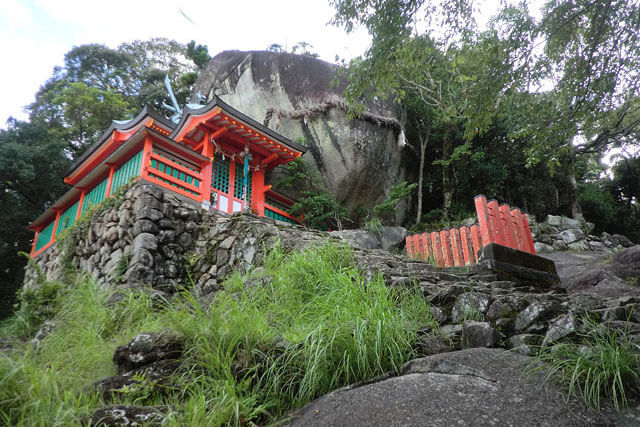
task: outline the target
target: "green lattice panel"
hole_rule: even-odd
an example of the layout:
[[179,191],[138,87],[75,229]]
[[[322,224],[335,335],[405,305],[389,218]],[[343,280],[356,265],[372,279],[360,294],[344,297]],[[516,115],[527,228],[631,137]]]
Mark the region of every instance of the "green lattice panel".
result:
[[52,240],[53,236],[53,229],[56,221],[52,221],[49,225],[42,230],[38,235],[35,248],[35,252],[37,252],[45,246]]
[[82,208],[82,213],[84,213],[92,207],[99,204],[105,199],[107,183],[108,179],[104,179],[89,192],[85,197]]
[[265,208],[265,216],[273,219],[293,224],[296,224],[296,222],[287,217],[284,216],[278,213],[267,208]]
[[125,163],[118,168],[115,172],[113,178],[111,189],[111,195],[119,188],[127,183],[131,178],[139,176],[140,174],[142,158],[142,151],[140,151],[134,155]]
[[228,194],[229,190],[229,180],[230,162],[228,158],[223,160],[221,155],[216,155],[213,162],[212,183],[212,188],[222,192]]
[[[242,199],[242,189],[244,174],[244,165],[240,163],[236,164],[235,182],[234,193],[234,197],[239,198],[237,199]],[[249,171],[248,175],[247,186],[247,200],[250,204],[251,201],[252,183],[252,171]]]
[[55,234],[58,235],[73,225],[75,221],[77,215],[78,205],[78,201],[71,206],[60,216],[57,229]]

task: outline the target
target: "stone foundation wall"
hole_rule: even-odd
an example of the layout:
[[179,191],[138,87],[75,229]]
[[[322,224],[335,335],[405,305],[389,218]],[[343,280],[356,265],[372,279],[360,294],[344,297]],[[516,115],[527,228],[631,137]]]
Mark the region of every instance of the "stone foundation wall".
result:
[[216,211],[203,211],[199,205],[190,200],[168,192],[153,184],[139,181],[118,198],[86,217],[53,245],[33,260],[27,268],[24,283],[25,288],[37,287],[39,276],[48,280],[59,280],[67,269],[86,271],[102,285],[133,287],[149,285],[156,289],[171,293],[180,285],[196,284],[203,292],[215,289],[220,280],[235,270],[244,271],[260,262],[265,250],[279,240],[285,248],[301,247],[328,236],[325,232],[306,230],[301,226],[290,225],[245,213],[229,216]]

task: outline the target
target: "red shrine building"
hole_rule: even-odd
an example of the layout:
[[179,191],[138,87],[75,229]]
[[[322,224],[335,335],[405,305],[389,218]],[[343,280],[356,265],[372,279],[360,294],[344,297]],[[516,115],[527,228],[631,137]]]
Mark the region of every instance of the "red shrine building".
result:
[[71,168],[63,181],[73,187],[28,227],[36,233],[30,256],[38,255],[55,242],[57,236],[73,225],[82,215],[115,193],[119,188],[135,179],[147,181],[201,204],[204,209],[215,209],[230,214],[248,209],[257,215],[292,223],[298,222],[286,210],[293,202],[265,185],[265,172],[298,158],[306,151],[304,147],[269,129],[216,98],[207,105],[188,105],[183,109],[180,121],[176,125],[147,106],[136,118],[122,122],[114,122],[101,138],[84,153]]

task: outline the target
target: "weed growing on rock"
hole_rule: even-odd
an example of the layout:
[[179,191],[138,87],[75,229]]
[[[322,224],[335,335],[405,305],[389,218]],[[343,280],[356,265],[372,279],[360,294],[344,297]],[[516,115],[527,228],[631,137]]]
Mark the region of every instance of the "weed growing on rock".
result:
[[586,318],[584,322],[587,332],[580,334],[581,341],[560,343],[550,347],[543,347],[534,361],[543,363],[530,366],[530,370],[548,369],[547,378],[556,377],[568,387],[569,395],[578,394],[582,396],[586,403],[599,410],[603,398],[610,398],[616,409],[627,406],[629,396],[640,394],[640,346],[627,332],[608,328],[592,319]]
[[[234,425],[273,422],[312,399],[343,385],[367,380],[390,371],[398,371],[404,363],[414,357],[418,328],[438,328],[421,293],[387,288],[380,276],[366,282],[359,274],[349,249],[333,244],[326,244],[300,252],[288,253],[278,246],[267,254],[261,272],[252,276],[233,274],[210,303],[202,303],[199,296],[186,289],[161,306],[154,304],[150,292],[142,290],[117,290],[119,298],[111,298],[115,290],[102,288],[88,278],[81,278],[61,290],[53,317],[55,328],[35,346],[17,339],[11,340],[13,349],[0,355],[0,422],[9,425],[75,425],[83,423],[99,407],[112,404],[164,405],[172,412],[165,422],[169,425]],[[181,369],[173,376],[170,388],[160,390],[143,376],[107,403],[91,384],[116,372],[112,359],[115,348],[139,333],[168,330],[178,333],[184,341]],[[10,330],[0,328],[0,338],[11,334]]]

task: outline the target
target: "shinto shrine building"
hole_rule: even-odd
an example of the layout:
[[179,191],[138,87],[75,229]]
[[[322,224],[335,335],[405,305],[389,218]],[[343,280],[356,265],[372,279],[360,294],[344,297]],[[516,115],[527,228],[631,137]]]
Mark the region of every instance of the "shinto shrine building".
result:
[[269,129],[215,97],[208,105],[189,105],[184,108],[179,123],[172,123],[147,106],[136,118],[123,122],[114,122],[101,138],[80,157],[68,172],[64,182],[73,187],[28,227],[35,232],[31,255],[36,256],[55,242],[56,236],[70,227],[88,210],[114,194],[119,188],[134,179],[142,179],[201,204],[204,209],[215,209],[229,214],[249,209],[256,214],[288,222],[297,222],[286,210],[293,202],[265,185],[265,172],[295,159],[307,151],[304,147]]

